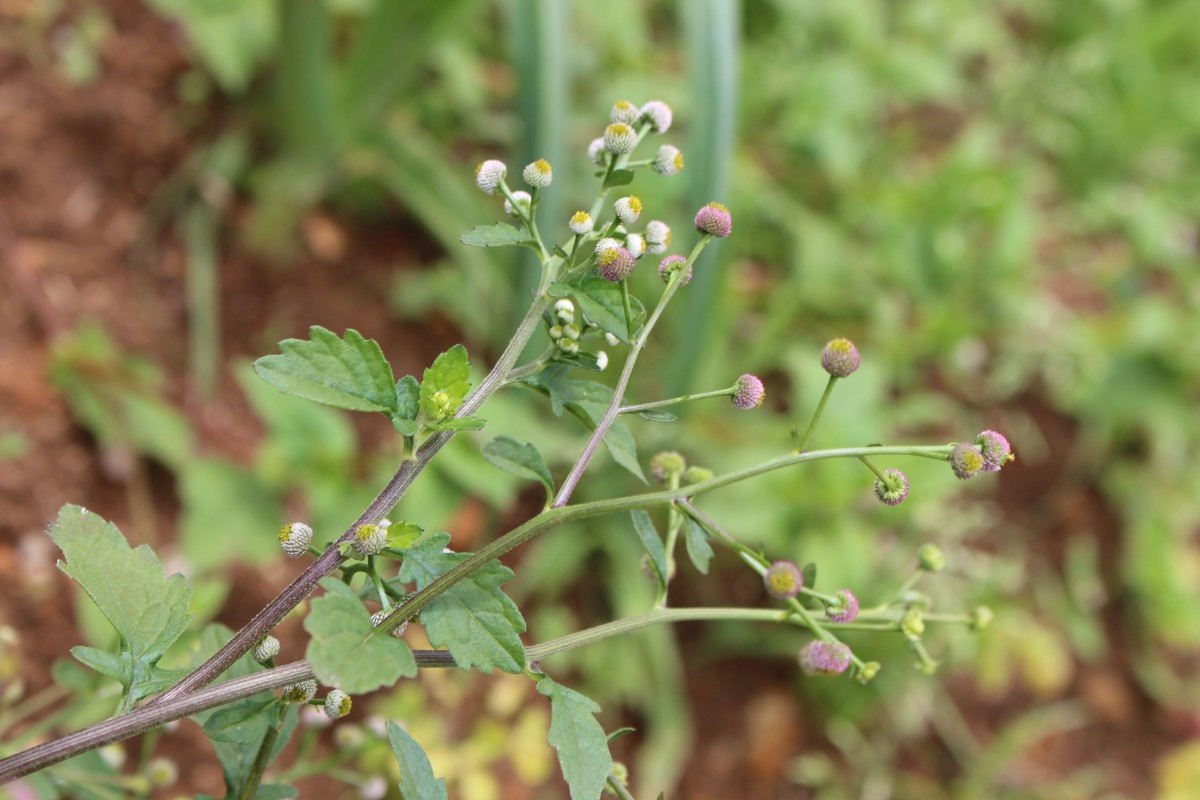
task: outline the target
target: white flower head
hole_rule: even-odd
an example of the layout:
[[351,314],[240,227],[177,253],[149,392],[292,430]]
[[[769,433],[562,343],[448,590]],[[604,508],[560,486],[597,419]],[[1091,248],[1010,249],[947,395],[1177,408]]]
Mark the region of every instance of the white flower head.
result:
[[568,226],[572,233],[579,235],[584,235],[591,232],[594,227],[594,222],[588,212],[584,211],[578,211],[569,219]]
[[557,342],[558,347],[564,354],[574,354],[578,352],[579,346],[577,340],[564,337]]
[[476,185],[488,195],[493,195],[497,190],[501,181],[506,177],[507,168],[503,161],[496,160],[486,160],[478,165],[476,169]]
[[624,243],[625,248],[631,252],[635,258],[641,258],[647,251],[647,245],[645,239],[639,234],[632,233],[625,236]]
[[528,212],[532,201],[532,197],[528,192],[520,191],[511,192],[512,197],[520,207],[520,212],[514,207],[513,202],[506,198],[504,202],[504,211],[509,215],[515,217],[519,217]]
[[339,689],[333,689],[326,696],[324,706],[325,715],[331,720],[336,720],[349,714],[352,706],[352,697]]
[[551,184],[553,175],[551,165],[545,159],[540,159],[527,165],[524,169],[522,174],[525,182],[532,187],[540,189],[548,187]]
[[353,548],[359,556],[365,558],[379,553],[386,547],[388,538],[387,527],[375,524],[362,524],[356,528],[350,541]]
[[556,302],[554,307],[556,316],[562,323],[567,324],[573,323],[575,318],[575,307],[572,301],[566,298],[562,298]]
[[631,125],[640,117],[642,112],[636,105],[625,100],[619,100],[613,106],[610,113],[611,122]]
[[252,656],[257,663],[264,664],[274,658],[280,651],[280,643],[278,639],[270,635],[267,635],[255,645],[252,651]]
[[657,220],[651,220],[646,226],[644,233],[648,251],[653,254],[660,254],[666,251],[670,244],[671,240],[671,230],[664,222]]
[[[389,615],[391,611],[381,610],[374,613],[371,618],[372,627],[378,627]],[[390,635],[395,638],[402,638],[408,627],[409,621],[405,621],[391,630]]]
[[642,210],[642,203],[638,197],[634,196],[626,196],[617,200],[614,204],[615,213],[622,223],[626,225],[631,225],[636,222]]
[[684,159],[680,150],[673,145],[665,144],[658,149],[652,168],[662,176],[672,176],[684,168]]
[[587,153],[589,158],[596,166],[604,166],[607,158],[607,151],[604,137],[598,137],[590,142]]
[[619,344],[620,340],[618,339],[616,335],[611,332],[606,331],[604,335],[605,340],[610,346],[615,347]]
[[313,532],[310,526],[301,522],[294,522],[283,526],[280,530],[278,540],[283,551],[290,557],[298,557],[306,552],[313,539]]
[[663,101],[653,100],[643,105],[640,110],[641,117],[649,122],[653,131],[659,133],[664,133],[670,128],[673,118],[672,109]]
[[606,369],[609,359],[607,353],[604,351],[598,351],[595,356],[598,368],[602,371]]
[[599,239],[595,248],[595,252],[598,256],[606,250],[619,248],[622,244],[617,239],[609,237]]
[[605,147],[611,153],[618,155],[627,154],[633,151],[637,143],[637,137],[635,132],[628,124],[621,122],[616,122],[605,128],[604,139]]

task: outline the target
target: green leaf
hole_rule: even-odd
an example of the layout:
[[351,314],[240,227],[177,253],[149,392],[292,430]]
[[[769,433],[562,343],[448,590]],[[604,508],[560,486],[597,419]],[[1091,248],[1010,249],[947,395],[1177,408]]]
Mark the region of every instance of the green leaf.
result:
[[594,716],[601,708],[583,694],[558,684],[547,676],[537,682],[537,690],[551,700],[551,720],[547,742],[557,751],[561,771],[569,786],[572,800],[597,800],[612,768],[612,760],[604,730]]
[[[814,590],[816,586],[817,574],[817,566],[815,562],[810,562],[801,569],[801,572],[803,581],[802,585],[807,589]],[[807,608],[817,610],[824,609],[824,604],[818,599],[809,595],[805,595],[801,600],[802,604]]]
[[450,430],[454,431],[469,430],[478,430],[482,428],[486,425],[486,421],[482,418],[473,416],[465,417],[454,417],[431,424],[427,426],[427,430],[434,431]]
[[421,746],[403,729],[389,720],[385,724],[391,746],[401,772],[400,782],[399,786],[403,800],[447,800],[447,789],[444,779],[435,778],[429,759]]
[[387,530],[387,546],[402,549],[406,548],[412,545],[423,531],[419,526],[412,523],[404,522],[398,522],[390,525]]
[[650,561],[659,579],[660,588],[665,586],[667,582],[667,560],[664,544],[648,513],[641,509],[636,509],[631,512],[635,530],[650,557]]
[[634,171],[627,169],[618,169],[611,172],[607,177],[603,184],[603,188],[610,188],[623,186],[631,184],[634,179]]
[[[288,742],[297,724],[299,706],[290,704],[282,710],[283,716],[280,721],[280,701],[270,693],[252,697],[217,709],[205,717],[202,725],[205,733],[213,743],[231,796],[238,797],[254,770],[254,764],[263,739],[270,727],[279,723],[279,733],[269,759],[274,760]],[[255,799],[295,797],[295,788],[281,785],[261,785]]]
[[419,383],[415,377],[407,375],[397,381],[395,389],[396,393],[396,399],[395,418],[409,420],[415,420],[419,411],[420,387]]
[[685,544],[689,558],[701,574],[707,574],[713,551],[707,539],[707,533],[697,522],[690,517],[686,517],[684,522],[685,528]]
[[600,364],[596,355],[588,352],[579,352],[571,354],[559,353],[554,357],[558,362],[568,364],[574,367],[594,372],[603,372],[604,368]]
[[[603,443],[616,462],[637,477],[644,483],[648,483],[645,477],[638,459],[635,440],[621,421],[616,419],[603,438]],[[570,404],[569,410],[592,430],[603,415],[608,403],[597,403],[586,402]]]
[[375,340],[364,339],[356,330],[347,329],[344,340],[322,326],[311,326],[310,340],[288,339],[279,342],[280,354],[261,357],[254,362],[254,369],[263,380],[286,393],[339,408],[356,411],[396,412],[398,400],[391,368]]
[[417,669],[411,650],[405,642],[387,634],[375,633],[367,610],[349,587],[334,578],[323,578],[320,583],[327,593],[314,600],[303,627],[313,636],[306,651],[306,657],[321,683],[339,688],[351,694],[360,694],[393,684],[401,677],[415,677]]
[[[525,630],[525,622],[514,602],[498,586],[511,580],[514,573],[494,559],[421,609],[420,618],[432,645],[447,647],[460,668],[469,669],[475,667],[489,674],[496,668],[512,673],[521,673],[526,665],[525,651],[518,635]],[[468,558],[469,554],[443,552],[450,540],[449,534],[441,533],[429,537],[407,550],[397,581],[402,583],[415,582],[421,591],[437,578]]]
[[500,246],[523,245],[533,246],[534,243],[526,232],[505,223],[498,223],[488,226],[477,226],[472,230],[463,234],[459,240],[464,244],[477,247],[495,247]]
[[415,420],[404,419],[393,417],[392,422],[395,429],[403,436],[415,436],[421,428]]
[[469,380],[469,363],[466,349],[459,343],[438,356],[430,367],[425,370],[419,393],[419,418],[426,425],[444,420],[452,416],[462,403],[470,387]]
[[553,478],[538,450],[531,443],[521,444],[508,437],[498,437],[482,448],[482,456],[493,465],[508,473],[532,480],[540,481],[546,490],[548,501],[553,498],[555,487]]
[[[573,297],[587,319],[606,331],[611,332],[621,341],[628,345],[630,338],[626,324],[623,299],[619,284],[607,281],[592,270],[566,283],[555,282],[548,290],[551,295],[557,297]],[[630,297],[631,309],[635,328],[646,311],[636,297]]]
[[567,405],[587,401],[607,404],[612,398],[612,389],[597,382],[576,380],[568,377],[569,367],[562,364],[553,364],[540,372],[522,379],[522,383],[544,394],[549,398],[554,416],[561,416]]
[[634,412],[639,416],[652,422],[669,423],[676,421],[677,419],[676,415],[666,412],[659,411],[651,409]]
[[181,574],[167,575],[151,548],[143,545],[133,550],[115,526],[83,508],[69,505],[63,507],[50,530],[50,536],[67,559],[58,563],[59,568],[81,586],[121,637],[120,658],[125,662],[120,673],[129,678],[123,710],[131,708],[133,703],[153,690],[146,687],[151,682],[158,682],[162,675],[154,670],[155,664],[184,631],[191,617],[188,609],[190,590]]

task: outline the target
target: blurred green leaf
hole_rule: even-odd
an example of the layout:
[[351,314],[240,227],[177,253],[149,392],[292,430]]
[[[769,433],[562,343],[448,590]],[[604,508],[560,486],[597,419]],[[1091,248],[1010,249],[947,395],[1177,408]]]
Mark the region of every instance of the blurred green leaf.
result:
[[157,11],[176,20],[185,30],[188,41],[202,62],[214,75],[224,90],[232,94],[240,94],[246,89],[255,71],[274,48],[277,35],[273,0],[211,0],[204,2],[189,0],[149,0],[149,4]]
[[636,509],[631,512],[634,528],[647,553],[658,580],[660,591],[664,589],[668,581],[667,557],[662,540],[649,515],[645,510]]
[[481,451],[485,459],[495,466],[507,472],[527,479],[541,482],[547,493],[547,503],[553,499],[555,487],[554,481],[539,451],[531,444],[527,443],[523,445],[508,437],[498,437],[483,447]]
[[713,551],[708,541],[708,536],[706,531],[690,517],[685,516],[684,520],[685,534],[685,545],[689,558],[701,574],[708,574],[709,563],[713,555]]
[[445,780],[435,778],[428,757],[419,744],[406,731],[388,719],[386,727],[390,743],[400,769],[401,777],[399,789],[404,800],[446,800],[447,794]]
[[526,232],[505,223],[497,223],[489,226],[477,226],[460,237],[460,241],[464,244],[476,247],[491,247],[517,245],[536,246]]
[[323,578],[320,583],[326,594],[313,601],[304,625],[312,637],[305,656],[321,683],[341,689],[350,694],[361,694],[392,685],[400,678],[416,676],[417,668],[411,650],[405,642],[389,635],[375,632],[369,613],[351,589],[334,578]]

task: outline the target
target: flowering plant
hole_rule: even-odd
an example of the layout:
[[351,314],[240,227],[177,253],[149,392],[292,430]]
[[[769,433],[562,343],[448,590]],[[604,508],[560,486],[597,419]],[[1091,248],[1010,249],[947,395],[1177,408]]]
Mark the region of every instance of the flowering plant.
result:
[[[550,703],[549,736],[574,799],[597,798],[604,789],[628,798],[624,769],[613,763],[595,703],[544,672],[540,659],[647,626],[686,620],[744,620],[793,626],[808,642],[797,648],[799,668],[808,676],[849,674],[863,684],[882,668],[840,640],[845,629],[902,635],[926,673],[938,665],[922,644],[926,623],[987,624],[986,608],[963,614],[933,613],[914,586],[922,574],[941,571],[946,561],[936,547],[922,547],[913,573],[895,591],[863,607],[853,588],[818,591],[815,567],[761,552],[701,508],[703,495],[762,474],[822,459],[857,458],[874,476],[873,493],[887,506],[905,502],[911,486],[903,471],[874,464],[883,458],[914,457],[947,461],[958,479],[998,470],[1013,457],[1008,442],[994,430],[949,445],[863,446],[814,451],[807,448],[835,385],[859,369],[860,353],[848,339],[833,339],[814,360],[828,373],[828,383],[804,432],[793,427],[791,449],[764,463],[720,474],[663,451],[647,461],[656,489],[592,502],[573,502],[577,487],[601,447],[644,483],[642,462],[622,416],[671,422],[668,408],[725,396],[736,411],[762,407],[767,392],[760,378],[745,373],[725,387],[664,399],[630,403],[629,380],[659,320],[690,280],[697,256],[714,240],[733,234],[733,213],[716,201],[697,210],[688,254],[667,254],[656,264],[663,291],[647,306],[631,292],[629,278],[648,257],[666,254],[679,239],[665,221],[649,220],[636,230],[646,211],[637,195],[608,196],[632,183],[639,169],[672,176],[685,165],[679,149],[663,143],[650,158],[634,158],[646,137],[671,130],[672,110],[659,100],[639,106],[623,101],[613,105],[610,123],[587,149],[600,183],[592,205],[567,219],[562,243],[546,245],[537,214],[540,195],[553,185],[553,166],[541,159],[520,170],[525,189],[515,189],[503,161],[485,160],[474,173],[480,191],[501,197],[510,222],[479,226],[461,237],[469,247],[530,247],[542,266],[536,295],[506,348],[480,383],[472,388],[467,351],[459,344],[437,357],[421,376],[395,378],[377,343],[350,329],[341,336],[319,326],[254,364],[260,377],[283,392],[342,409],[386,415],[402,444],[399,468],[377,497],[343,533],[330,539],[299,520],[282,526],[277,537],[286,557],[313,559],[289,585],[235,635],[200,637],[205,652],[192,669],[167,669],[158,663],[188,626],[189,589],[182,575],[168,575],[150,550],[130,549],[116,528],[79,507],[65,507],[49,532],[66,557],[61,569],[78,582],[121,635],[119,650],[73,649],[80,662],[120,682],[124,690],[115,718],[0,761],[0,779],[9,780],[188,715],[197,718],[215,744],[231,797],[290,796],[291,788],[261,782],[294,726],[297,706],[316,705],[333,721],[349,714],[354,698],[416,676],[421,668],[454,668],[526,674]],[[542,396],[556,417],[568,412],[591,432],[573,465],[558,482],[535,446],[500,435],[481,447],[484,458],[502,470],[542,484],[546,500],[541,512],[472,553],[451,552],[449,535],[387,518],[425,467],[457,432],[483,429],[485,402],[498,391],[519,385]],[[534,645],[521,641],[525,619],[501,587],[515,575],[497,559],[530,540],[573,520],[625,512],[645,551],[642,566],[657,589],[655,603],[644,612]],[[760,576],[773,608],[677,608],[669,602],[681,547],[697,570],[706,574],[715,546],[725,548]],[[385,728],[399,766],[401,794],[410,800],[447,796],[419,744],[397,723]],[[280,646],[271,629],[319,586],[304,625],[311,637],[303,660],[276,666]],[[403,636],[417,621],[436,650],[414,650]],[[621,365],[613,387],[580,377],[580,372],[604,372],[611,361]],[[545,347],[537,357],[518,363],[530,340],[544,335]],[[232,668],[235,678],[205,689]]]

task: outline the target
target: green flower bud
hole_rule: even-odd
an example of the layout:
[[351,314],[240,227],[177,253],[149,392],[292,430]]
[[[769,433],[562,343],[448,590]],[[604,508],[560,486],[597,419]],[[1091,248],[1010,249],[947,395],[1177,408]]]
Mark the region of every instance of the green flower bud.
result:
[[881,668],[881,663],[872,661],[864,663],[855,676],[856,680],[861,684],[865,685],[871,681],[877,674]]
[[992,622],[994,615],[991,609],[986,606],[978,606],[971,610],[969,626],[970,630],[977,633],[986,630]]
[[923,620],[921,612],[915,609],[911,609],[905,613],[900,622],[900,628],[905,637],[910,640],[919,640],[925,631],[925,624]]
[[946,559],[940,548],[936,545],[930,543],[920,547],[918,551],[918,557],[920,569],[927,572],[936,573],[942,571],[946,565]]

